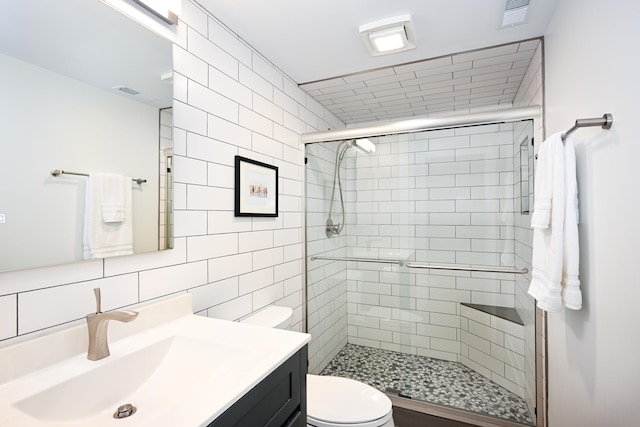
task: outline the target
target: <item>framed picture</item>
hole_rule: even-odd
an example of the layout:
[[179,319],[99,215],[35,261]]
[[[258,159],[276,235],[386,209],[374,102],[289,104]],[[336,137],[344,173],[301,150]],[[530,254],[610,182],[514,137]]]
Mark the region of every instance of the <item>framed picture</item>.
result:
[[261,162],[239,156],[235,156],[235,216],[278,217],[278,168]]

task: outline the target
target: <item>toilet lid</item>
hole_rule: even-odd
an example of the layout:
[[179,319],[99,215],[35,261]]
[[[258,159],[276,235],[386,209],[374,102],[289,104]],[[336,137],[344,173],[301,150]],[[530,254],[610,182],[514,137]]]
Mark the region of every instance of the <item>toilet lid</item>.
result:
[[383,418],[390,414],[392,406],[391,401],[385,394],[368,385],[361,382],[345,378],[330,376],[307,375],[307,406],[308,416],[313,419],[337,424],[350,424],[365,423]]

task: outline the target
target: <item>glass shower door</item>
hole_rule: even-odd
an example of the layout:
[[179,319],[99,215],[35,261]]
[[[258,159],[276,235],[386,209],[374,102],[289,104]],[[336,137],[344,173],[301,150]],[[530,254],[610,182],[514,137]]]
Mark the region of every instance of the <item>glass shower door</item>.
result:
[[[407,263],[443,266],[525,268],[530,261],[530,238],[527,213],[521,213],[522,177],[533,172],[521,167],[520,142],[534,130],[530,121],[513,124],[497,124],[369,138],[375,143],[375,153],[364,154],[351,149],[345,153],[341,185],[345,204],[343,233],[328,238],[323,232],[334,185],[335,150],[339,142],[307,145],[307,156],[316,156],[307,165],[307,190],[314,200],[307,200],[308,213],[307,280],[310,296],[308,317],[314,342],[320,336],[319,356],[312,356],[314,369],[325,374],[348,376],[394,395],[468,411],[490,413],[515,422],[532,423],[529,412],[535,405],[535,356],[534,305],[526,294],[527,277],[510,273],[441,270],[407,267]],[[524,325],[512,325],[491,312],[517,313]],[[320,311],[333,314],[328,320]],[[346,311],[344,319],[337,314]]]

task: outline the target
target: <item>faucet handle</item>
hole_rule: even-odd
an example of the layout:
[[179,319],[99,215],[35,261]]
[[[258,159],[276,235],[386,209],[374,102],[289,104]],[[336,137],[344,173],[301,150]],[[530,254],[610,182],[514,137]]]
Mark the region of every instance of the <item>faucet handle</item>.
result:
[[93,289],[95,295],[96,303],[96,314],[102,313],[101,312],[101,291],[99,287]]

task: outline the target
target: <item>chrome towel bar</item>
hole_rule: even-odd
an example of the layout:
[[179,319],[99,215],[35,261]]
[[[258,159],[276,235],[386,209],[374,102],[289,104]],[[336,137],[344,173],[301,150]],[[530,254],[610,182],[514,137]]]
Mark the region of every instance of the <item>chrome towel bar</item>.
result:
[[518,269],[506,267],[469,267],[450,265],[435,265],[401,261],[402,260],[382,259],[365,258],[343,257],[310,256],[310,261],[321,260],[341,261],[362,262],[375,263],[394,264],[411,268],[441,270],[480,272],[508,273],[517,274],[526,274],[530,271],[526,268]]
[[574,126],[567,131],[562,134],[562,140],[565,141],[565,139],[579,128],[584,127],[600,126],[604,129],[610,129],[612,125],[613,121],[613,117],[611,113],[606,113],[600,118],[596,118],[576,119]]
[[[50,172],[54,177],[57,177],[62,174],[81,176],[86,176],[87,178],[90,174],[84,173],[72,172],[59,169],[55,169]],[[132,178],[132,181],[136,182],[138,184],[146,183],[147,181],[146,179],[138,178]]]
[[436,270],[450,270],[459,271],[482,272],[506,273],[521,274],[526,274],[529,270],[525,268],[520,269],[500,267],[470,267],[438,265],[422,264],[409,262],[405,264],[409,268],[431,269]]

